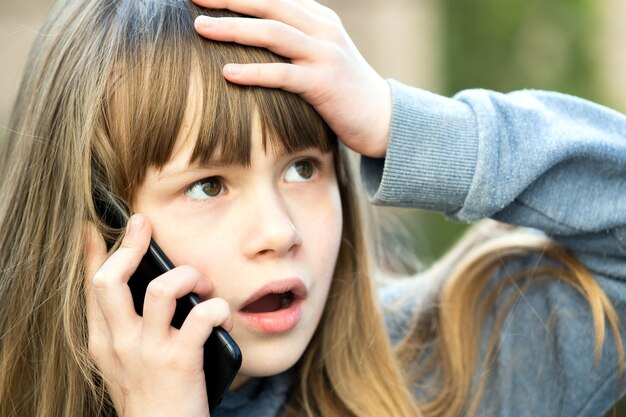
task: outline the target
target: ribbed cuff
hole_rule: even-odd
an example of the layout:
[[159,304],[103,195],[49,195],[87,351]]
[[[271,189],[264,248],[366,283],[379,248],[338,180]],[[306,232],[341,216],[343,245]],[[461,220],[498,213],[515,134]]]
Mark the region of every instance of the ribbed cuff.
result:
[[389,141],[386,157],[382,160],[362,156],[361,171],[365,188],[371,202],[375,204],[420,208],[445,212],[450,214],[460,209],[463,205],[474,175],[478,151],[478,129],[473,111],[469,106],[456,100],[444,97],[422,90],[406,86],[389,79],[392,95],[392,116]]

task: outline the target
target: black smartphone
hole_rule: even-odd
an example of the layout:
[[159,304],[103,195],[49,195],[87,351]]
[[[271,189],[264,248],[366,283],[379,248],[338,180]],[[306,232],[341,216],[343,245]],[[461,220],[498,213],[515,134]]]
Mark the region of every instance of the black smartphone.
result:
[[[210,412],[212,413],[219,404],[235,377],[241,365],[242,359],[241,351],[228,332],[221,327],[215,327],[204,345],[204,369]],[[139,315],[143,315],[143,307],[146,290],[150,281],[175,267],[152,238],[149,247],[135,272],[131,277],[128,283],[132,294],[135,310]],[[117,229],[124,229],[129,217],[126,211],[120,203],[109,198],[104,198],[101,193],[94,193],[94,201],[100,218],[111,227]],[[177,300],[177,305],[171,325],[179,329],[192,308],[201,302],[199,296],[193,292]],[[107,242],[108,250],[112,247],[115,242]]]

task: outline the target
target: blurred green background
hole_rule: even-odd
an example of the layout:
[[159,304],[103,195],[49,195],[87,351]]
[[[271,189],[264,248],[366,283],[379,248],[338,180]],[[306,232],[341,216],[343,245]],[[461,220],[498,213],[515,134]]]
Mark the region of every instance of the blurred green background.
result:
[[[602,3],[594,0],[443,0],[441,12],[441,38],[442,54],[441,77],[441,93],[452,95],[461,90],[471,88],[484,88],[504,92],[527,88],[554,90],[575,95],[608,105],[612,104],[603,90],[600,81],[598,51],[594,49],[597,45]],[[465,229],[464,225],[452,224],[438,215],[416,212],[413,221],[415,233],[427,236],[427,250],[416,247],[418,251],[425,252],[430,256],[423,262],[428,263],[444,252]]]
[[[366,58],[383,76],[443,94],[450,95],[467,88],[486,88],[504,92],[525,88],[555,90],[589,99],[626,113],[626,54],[623,46],[626,40],[626,1],[622,0],[328,0],[323,2],[337,11],[355,42]],[[450,247],[467,226],[450,222],[440,215],[422,211],[377,208],[375,214],[380,218],[385,234],[392,234],[398,243],[386,248],[391,256],[408,259],[399,266],[411,272],[427,267]],[[0,1],[0,138],[5,134],[9,116],[28,48],[39,28],[51,0]],[[625,407],[621,405],[610,414],[626,416]],[[419,263],[411,262],[412,255],[416,255]]]

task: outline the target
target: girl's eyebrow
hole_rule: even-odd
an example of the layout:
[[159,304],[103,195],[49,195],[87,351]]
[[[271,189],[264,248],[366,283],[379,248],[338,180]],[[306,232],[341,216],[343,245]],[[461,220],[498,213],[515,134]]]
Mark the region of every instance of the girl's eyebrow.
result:
[[174,177],[188,173],[192,170],[200,170],[216,168],[222,168],[231,166],[236,165],[241,165],[243,164],[234,163],[223,160],[212,160],[206,163],[195,163],[186,165],[182,167],[173,167],[169,169],[166,168],[162,169],[159,176],[162,177]]

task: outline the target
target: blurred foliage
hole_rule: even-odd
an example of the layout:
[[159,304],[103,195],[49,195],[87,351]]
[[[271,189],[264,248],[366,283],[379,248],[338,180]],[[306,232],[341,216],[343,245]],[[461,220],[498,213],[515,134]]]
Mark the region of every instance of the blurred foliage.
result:
[[524,88],[535,88],[559,91],[595,100],[599,99],[599,91],[593,44],[599,16],[598,3],[593,0],[443,0],[443,22],[444,62],[443,68],[446,91],[450,95],[460,90],[474,87],[487,88],[503,92]]
[[[594,55],[594,41],[599,22],[598,3],[593,0],[442,0],[442,49],[443,61],[441,67],[443,83],[442,93],[450,95],[467,88],[484,88],[504,92],[526,88],[553,90],[580,96],[595,101],[602,101]],[[418,211],[410,215],[417,238],[414,243],[422,261],[427,264],[442,254],[467,227],[452,223],[439,214]]]

